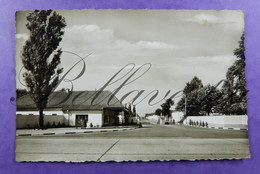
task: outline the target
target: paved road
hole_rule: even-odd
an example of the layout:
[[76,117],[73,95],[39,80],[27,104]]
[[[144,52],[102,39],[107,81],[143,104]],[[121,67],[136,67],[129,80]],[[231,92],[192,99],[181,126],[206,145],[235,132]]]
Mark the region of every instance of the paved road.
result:
[[[143,127],[143,128],[127,131],[110,132],[106,132],[91,134],[85,134],[69,135],[66,137],[70,136],[77,137],[91,137],[95,138],[99,137],[114,138],[150,138],[154,137],[161,138],[171,138],[175,137],[192,138],[248,138],[248,132],[245,130],[225,130],[221,129],[221,130],[216,129],[204,128],[193,127],[189,126],[177,125],[166,125],[162,126],[158,125],[146,124]],[[62,138],[65,135],[61,135]]]
[[17,137],[16,156],[16,161],[72,161],[76,162],[91,161],[132,161],[141,160],[145,161],[154,160],[203,159],[209,159],[224,158],[228,159],[237,158],[249,158],[249,146],[247,138],[247,131],[221,130],[210,129],[189,127],[177,125],[157,126],[159,125],[144,125],[144,128],[119,132],[82,133],[73,135],[45,136]]

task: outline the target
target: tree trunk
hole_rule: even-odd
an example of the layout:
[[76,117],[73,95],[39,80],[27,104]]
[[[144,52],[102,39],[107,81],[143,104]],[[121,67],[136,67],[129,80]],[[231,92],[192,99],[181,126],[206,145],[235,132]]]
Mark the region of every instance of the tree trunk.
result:
[[44,122],[43,113],[43,109],[40,109],[39,112],[39,129],[43,129],[44,127]]

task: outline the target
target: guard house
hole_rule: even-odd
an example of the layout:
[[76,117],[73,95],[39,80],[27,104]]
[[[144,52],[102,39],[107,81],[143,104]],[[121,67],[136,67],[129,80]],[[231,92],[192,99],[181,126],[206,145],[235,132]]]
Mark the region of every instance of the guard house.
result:
[[[59,91],[57,92],[53,92],[49,97],[48,101],[47,106],[44,110],[44,120],[48,116],[63,116],[63,124],[68,126],[85,127],[98,127],[115,125],[119,125],[119,116],[124,116],[127,111],[119,100],[109,91],[72,91],[74,92],[66,91]],[[17,110],[16,114],[21,118],[24,116],[33,115],[38,116],[39,113],[30,95],[26,95],[17,99],[16,103],[17,105]]]

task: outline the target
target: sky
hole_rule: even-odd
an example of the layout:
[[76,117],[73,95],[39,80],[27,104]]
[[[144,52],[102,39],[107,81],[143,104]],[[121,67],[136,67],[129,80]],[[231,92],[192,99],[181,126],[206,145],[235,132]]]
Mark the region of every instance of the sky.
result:
[[[190,10],[93,10],[57,10],[56,12],[64,17],[67,25],[64,30],[65,32],[59,46],[62,50],[61,63],[59,66],[64,68],[63,75],[76,63],[81,59],[77,56],[85,57],[86,70],[83,75],[79,78],[73,81],[73,90],[97,90],[101,88],[119,71],[121,71],[111,80],[110,85],[103,90],[115,91],[129,76],[128,84],[124,85],[116,95],[119,100],[133,90],[144,91],[135,102],[138,114],[142,116],[146,113],[154,112],[163,103],[163,99],[166,93],[171,90],[168,97],[183,89],[187,83],[195,76],[201,79],[204,85],[211,84],[216,84],[225,77],[227,69],[232,65],[236,58],[233,54],[233,50],[238,47],[238,42],[244,30],[244,16],[243,11],[232,11],[228,10],[216,11]],[[25,26],[26,22],[26,17],[30,11],[21,11],[16,13],[16,56],[17,88],[24,88],[21,73],[19,81],[19,72],[22,67],[21,58],[21,53],[24,43],[28,39],[30,34]],[[83,62],[79,62],[66,76],[66,79],[72,80],[79,75],[83,67]],[[131,101],[138,94],[134,91],[123,100],[123,104]],[[57,90],[64,88],[71,88],[71,83],[65,80],[58,86]],[[155,90],[158,90],[158,96],[148,105],[149,99],[155,94]],[[174,99],[175,105],[170,109],[174,109],[180,97]],[[119,70],[125,67],[122,71]]]

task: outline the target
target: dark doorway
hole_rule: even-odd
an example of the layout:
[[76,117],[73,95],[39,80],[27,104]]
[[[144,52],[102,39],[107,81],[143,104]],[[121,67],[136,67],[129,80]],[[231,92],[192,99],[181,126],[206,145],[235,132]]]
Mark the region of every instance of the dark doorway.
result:
[[119,121],[118,114],[119,116],[119,111],[115,110],[105,109],[104,112],[104,125],[106,126],[110,126],[119,125]]
[[86,127],[86,124],[88,120],[88,115],[76,115],[76,127]]

